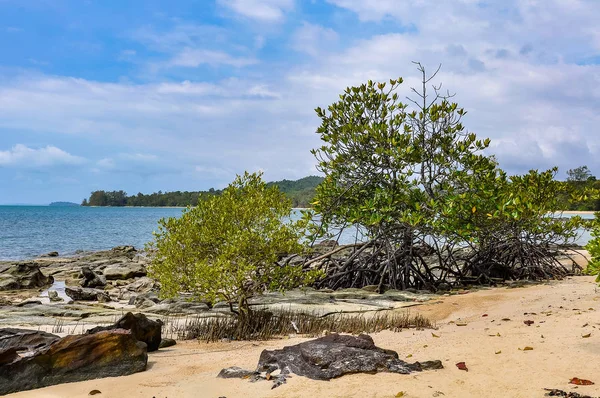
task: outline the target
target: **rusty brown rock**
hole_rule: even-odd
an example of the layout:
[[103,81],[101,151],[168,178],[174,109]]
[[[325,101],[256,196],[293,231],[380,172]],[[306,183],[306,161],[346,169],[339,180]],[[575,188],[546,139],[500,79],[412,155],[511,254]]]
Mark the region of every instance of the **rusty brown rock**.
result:
[[21,357],[7,364],[0,365],[0,395],[58,384],[88,380],[106,377],[113,377],[127,375],[145,370],[147,363],[147,353],[146,344],[137,340],[129,331],[121,329],[109,331],[104,331],[93,334],[67,336],[50,345],[35,351],[32,356]]

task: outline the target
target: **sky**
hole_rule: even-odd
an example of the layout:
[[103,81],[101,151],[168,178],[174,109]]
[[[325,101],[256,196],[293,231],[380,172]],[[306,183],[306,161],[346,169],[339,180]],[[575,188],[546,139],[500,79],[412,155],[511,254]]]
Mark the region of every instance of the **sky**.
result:
[[296,179],[317,173],[310,149],[320,146],[314,109],[334,102],[346,86],[358,85],[370,79],[380,82],[403,76],[402,96],[418,83],[419,76],[412,61],[419,61],[431,71],[442,65],[436,81],[455,95],[454,100],[468,111],[462,123],[479,137],[493,140],[489,151],[510,174],[559,166],[561,178],[568,169],[587,164],[594,175],[600,171],[600,0],[174,0],[0,0],[0,203],[44,204],[53,201],[80,201],[94,190],[124,190],[128,193],[222,188],[242,172],[263,170],[265,180]]

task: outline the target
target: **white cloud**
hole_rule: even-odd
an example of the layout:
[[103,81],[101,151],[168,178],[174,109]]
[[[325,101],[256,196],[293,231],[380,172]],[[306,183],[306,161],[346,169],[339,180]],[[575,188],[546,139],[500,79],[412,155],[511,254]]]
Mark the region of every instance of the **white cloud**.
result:
[[[589,57],[599,46],[590,32],[598,32],[593,15],[600,15],[600,2],[574,1],[489,2],[485,8],[475,1],[441,0],[431,7],[424,2],[330,0],[357,13],[361,20],[392,20],[396,25],[414,28],[352,39],[340,29],[339,37],[326,25],[303,24],[290,40],[296,50],[319,56],[269,63],[218,81],[203,81],[190,69],[184,79],[156,77],[158,83],[108,83],[57,76],[27,75],[0,82],[0,128],[59,134],[75,134],[91,143],[108,143],[130,153],[160,154],[145,167],[116,155],[110,155],[115,169],[157,172],[167,165],[177,165],[178,170],[188,170],[191,175],[211,176],[226,181],[232,178],[219,170],[239,173],[260,166],[267,170],[266,179],[294,178],[314,173],[314,159],[308,150],[320,145],[315,130],[319,122],[312,109],[332,103],[346,86],[404,76],[403,94],[408,94],[408,88],[419,84],[412,60],[422,61],[432,72],[440,62],[444,64],[437,81],[456,94],[455,100],[469,111],[463,123],[480,136],[493,138],[491,152],[497,154],[503,166],[514,172],[558,165],[564,170],[584,164],[600,175],[600,148],[596,142],[600,120],[600,65],[578,65],[577,60]],[[182,57],[179,62],[190,67],[204,64],[242,66],[255,59],[244,49],[228,47],[211,54],[203,37],[211,37],[220,44],[229,35],[216,28],[181,25],[164,35],[138,32],[144,44],[174,59],[189,49],[188,58]],[[273,13],[275,21],[294,5],[290,3]],[[269,47],[276,41],[269,37]]]
[[280,22],[284,17],[286,12],[292,10],[294,7],[294,0],[217,0],[218,4],[229,9],[239,15],[248,18],[263,22]]
[[95,173],[124,173],[135,174],[144,176],[154,174],[164,173],[168,174],[180,169],[182,165],[174,165],[161,159],[158,155],[143,153],[120,153],[113,157],[100,159],[96,162],[96,166],[91,171]]
[[237,67],[242,67],[258,63],[257,59],[246,57],[236,57],[221,51],[213,51],[201,49],[186,48],[172,58],[169,62],[169,66],[192,67],[197,67],[204,64],[212,66],[227,65]]
[[72,155],[56,147],[51,145],[41,148],[31,148],[21,144],[17,144],[11,149],[0,152],[0,167],[37,168],[41,168],[62,165],[78,165],[84,163],[85,159],[81,157]]
[[211,166],[203,166],[199,165],[194,168],[195,172],[199,174],[203,178],[209,177],[227,180],[232,180],[235,176],[236,173],[230,169]]
[[115,167],[115,163],[114,159],[110,158],[103,158],[96,163],[99,168],[107,170],[116,168]]
[[294,33],[292,40],[292,45],[295,50],[313,56],[318,55],[322,49],[327,47],[337,42],[339,38],[338,34],[333,29],[314,24],[303,22],[302,26]]

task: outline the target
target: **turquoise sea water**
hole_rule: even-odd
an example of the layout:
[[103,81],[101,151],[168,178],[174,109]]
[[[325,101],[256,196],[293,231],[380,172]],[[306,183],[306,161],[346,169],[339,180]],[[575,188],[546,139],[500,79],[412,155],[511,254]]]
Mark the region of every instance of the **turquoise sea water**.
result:
[[[182,208],[108,208],[74,207],[22,206],[0,206],[0,259],[23,259],[32,258],[51,251],[58,251],[60,255],[72,255],[79,251],[105,250],[120,245],[132,245],[139,248],[152,239],[152,232],[156,230],[158,220],[164,217],[177,217],[182,213]],[[347,236],[342,236],[342,243],[348,243],[354,240],[354,233],[347,230]],[[583,231],[578,243],[585,244],[591,236]],[[585,214],[586,219],[593,216]]]
[[140,248],[148,241],[152,239],[152,232],[157,229],[159,218],[178,216],[183,212],[181,208],[109,208],[75,207],[19,206],[0,206],[0,259],[22,259],[31,258],[52,251],[58,251],[60,255],[70,255],[80,251],[104,250],[121,245],[133,245]]

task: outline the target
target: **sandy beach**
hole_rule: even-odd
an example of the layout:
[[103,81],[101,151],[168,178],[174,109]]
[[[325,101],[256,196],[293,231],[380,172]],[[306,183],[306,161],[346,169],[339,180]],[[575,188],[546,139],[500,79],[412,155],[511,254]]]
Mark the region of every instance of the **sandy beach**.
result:
[[[95,388],[103,393],[97,397],[226,397],[230,398],[275,397],[392,397],[401,392],[407,397],[543,397],[545,388],[555,388],[600,397],[600,374],[597,367],[600,354],[600,290],[592,277],[573,277],[565,280],[520,288],[500,288],[480,290],[461,295],[442,297],[436,301],[411,308],[412,313],[419,312],[436,321],[438,330],[405,330],[401,332],[384,332],[371,335],[378,346],[395,350],[409,362],[441,359],[446,369],[410,375],[386,374],[346,376],[329,382],[315,381],[294,375],[285,385],[273,390],[269,382],[250,383],[244,380],[223,380],[215,377],[222,368],[232,366],[253,369],[262,350],[279,348],[306,340],[298,337],[263,342],[199,343],[194,341],[180,342],[177,346],[150,354],[148,370],[131,376],[60,385],[10,395],[15,398],[86,397]],[[597,385],[577,387],[568,383],[574,377],[596,381]],[[465,361],[469,372],[457,369],[456,362]],[[525,324],[526,319],[535,321],[530,327]]]

